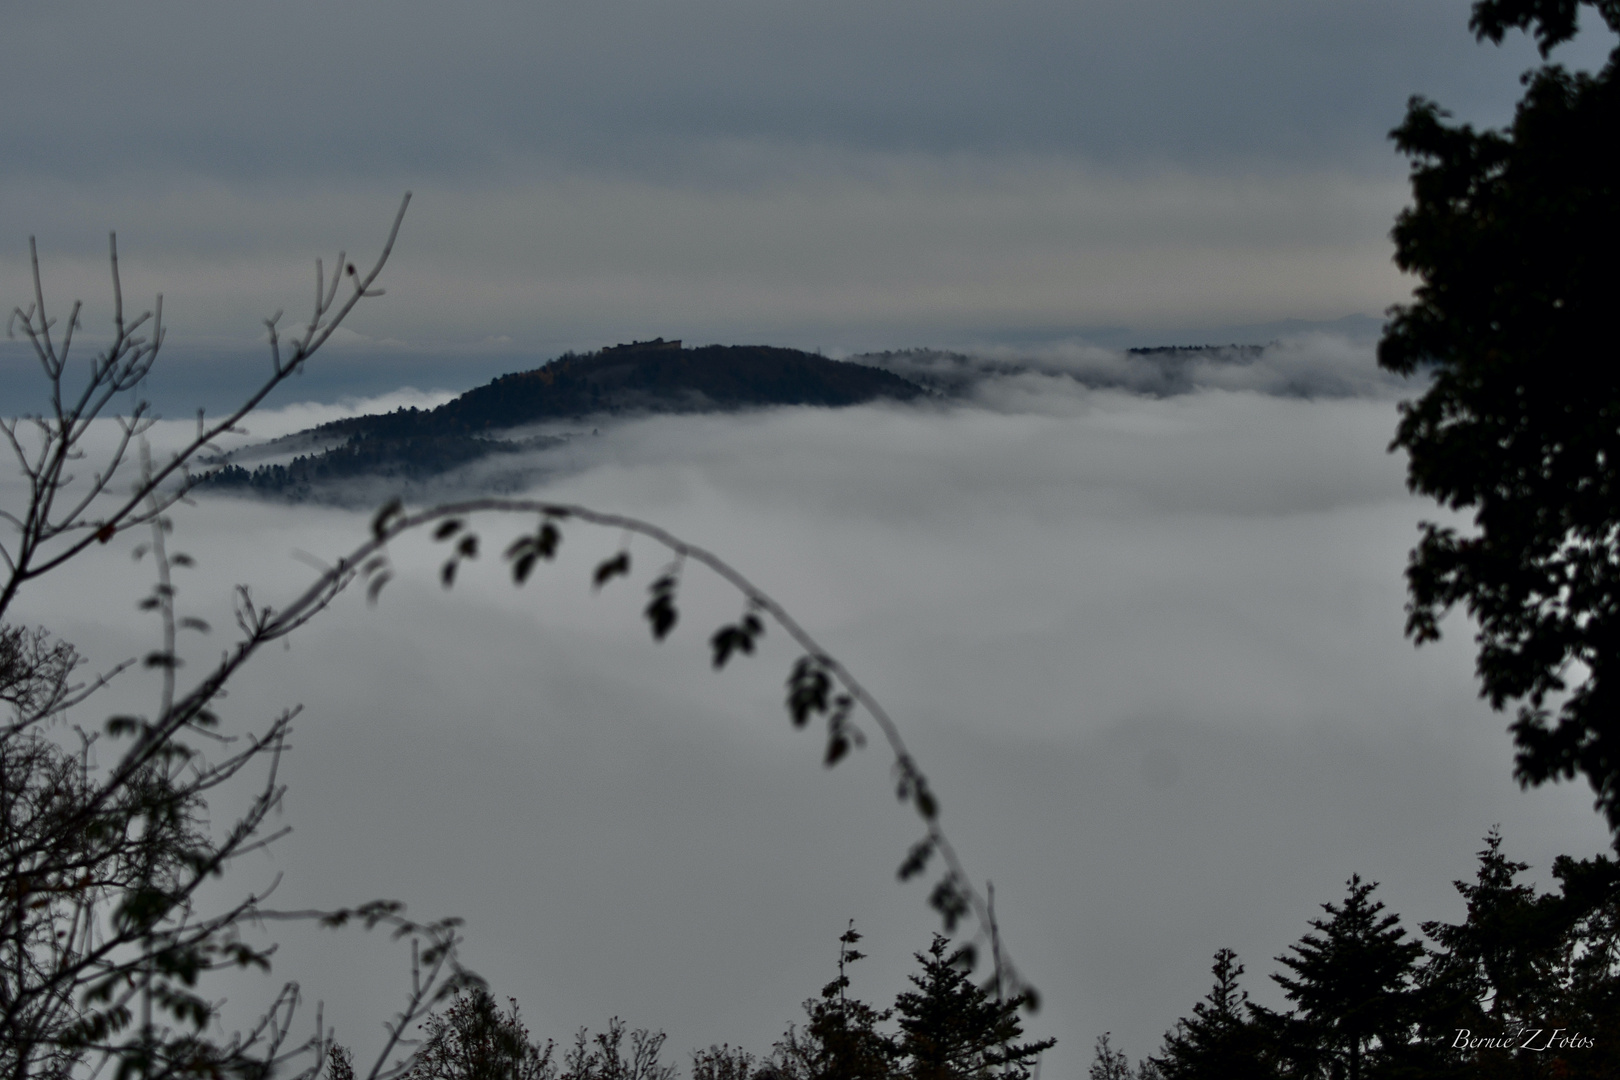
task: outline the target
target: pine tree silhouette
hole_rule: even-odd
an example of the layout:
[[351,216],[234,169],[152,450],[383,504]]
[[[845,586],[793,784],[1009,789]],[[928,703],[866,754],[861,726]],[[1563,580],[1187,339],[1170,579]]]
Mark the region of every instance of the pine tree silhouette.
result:
[[1361,1080],[1369,1054],[1382,1060],[1395,1055],[1409,1042],[1416,1006],[1412,986],[1415,967],[1425,949],[1420,942],[1408,940],[1396,914],[1384,914],[1384,903],[1370,899],[1377,884],[1354,875],[1348,882],[1348,894],[1342,905],[1322,904],[1328,917],[1311,920],[1316,933],[1308,934],[1277,960],[1294,974],[1272,976],[1298,1010],[1280,1026],[1296,1060],[1307,1062],[1311,1058],[1352,1080]]

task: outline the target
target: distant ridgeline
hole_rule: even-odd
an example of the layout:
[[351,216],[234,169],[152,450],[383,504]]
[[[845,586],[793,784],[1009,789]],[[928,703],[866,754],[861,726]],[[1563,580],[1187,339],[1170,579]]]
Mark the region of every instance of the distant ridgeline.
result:
[[987,378],[1032,374],[1061,376],[1093,389],[1119,389],[1160,396],[1188,393],[1198,388],[1195,373],[1201,367],[1239,368],[1259,361],[1268,347],[1260,345],[1208,345],[1131,348],[1121,354],[1111,349],[1086,349],[1067,355],[1061,353],[999,359],[928,348],[868,353],[851,358],[855,361],[894,373],[938,395],[967,396]]
[[1233,343],[1224,345],[1135,347],[1127,350],[1128,355],[1157,359],[1180,360],[1187,361],[1195,358],[1212,357],[1236,361],[1259,359],[1267,347],[1260,345],[1242,345]]
[[[559,445],[567,440],[554,436],[512,437],[503,433],[529,425],[601,415],[718,411],[793,405],[841,407],[882,399],[910,400],[926,393],[919,385],[890,372],[787,348],[714,345],[691,349],[662,339],[607,348],[587,355],[567,354],[535,370],[506,375],[432,410],[406,409],[336,421],[268,443],[225,454],[202,487],[292,498],[309,498],[317,489],[346,481],[376,478],[420,482],[487,458]],[[242,464],[295,454],[290,460],[247,467]]]

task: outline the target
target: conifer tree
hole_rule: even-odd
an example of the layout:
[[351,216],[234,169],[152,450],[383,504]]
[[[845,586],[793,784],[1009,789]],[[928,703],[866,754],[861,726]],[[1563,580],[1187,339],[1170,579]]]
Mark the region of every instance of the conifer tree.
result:
[[1552,1003],[1538,1020],[1544,1042],[1558,1026],[1580,1040],[1572,1046],[1556,1048],[1552,1055],[1563,1075],[1573,1079],[1620,1076],[1620,863],[1606,856],[1578,860],[1566,855],[1556,858],[1552,871],[1560,886],[1559,892],[1545,900],[1559,937],[1558,960],[1553,972]]
[[1111,1045],[1111,1032],[1106,1032],[1095,1040],[1093,1061],[1088,1070],[1088,1080],[1164,1080],[1152,1058],[1142,1058],[1133,1072],[1128,1054]]
[[1560,856],[1552,869],[1562,891],[1542,894],[1515,879],[1529,867],[1502,854],[1500,833],[1493,829],[1480,853],[1475,881],[1454,883],[1467,904],[1466,920],[1457,924],[1426,922],[1424,932],[1439,945],[1421,976],[1423,1045],[1431,1047],[1429,1077],[1525,1076],[1604,1077],[1615,1075],[1620,1057],[1613,1045],[1620,1017],[1620,869],[1608,858],[1580,860]]
[[1423,985],[1442,1026],[1506,1030],[1535,1020],[1546,1011],[1554,982],[1561,937],[1547,897],[1538,897],[1534,887],[1515,880],[1529,865],[1508,859],[1501,851],[1501,834],[1495,828],[1486,836],[1474,882],[1453,882],[1466,904],[1466,919],[1461,923],[1426,922],[1421,929],[1439,948],[1424,970]]
[[1234,950],[1223,948],[1215,953],[1212,969],[1216,981],[1206,998],[1194,1006],[1194,1017],[1181,1019],[1167,1035],[1160,1055],[1150,1060],[1164,1080],[1220,1080],[1277,1075],[1264,1031],[1254,1019],[1247,992],[1240,989],[1237,981],[1245,971]]
[[900,1031],[898,1050],[902,1062],[901,1073],[910,1080],[984,1080],[994,1076],[1006,1080],[1028,1080],[1031,1064],[1047,1049],[1055,1045],[1056,1039],[1019,1043],[1023,1033],[1019,1013],[1022,1001],[994,998],[971,979],[965,967],[963,954],[949,949],[950,940],[936,933],[928,953],[915,954],[923,970],[909,978],[916,990],[900,993],[895,1005]]
[[1378,1066],[1400,1056],[1410,1039],[1417,1004],[1412,989],[1416,965],[1425,952],[1421,942],[1408,940],[1396,914],[1384,914],[1384,903],[1370,899],[1377,884],[1354,875],[1348,882],[1348,894],[1342,905],[1322,904],[1328,917],[1310,921],[1316,933],[1308,934],[1277,960],[1291,971],[1293,976],[1272,975],[1298,1012],[1273,1029],[1283,1032],[1296,1073],[1325,1065],[1330,1072],[1341,1070],[1348,1080],[1358,1080],[1369,1074],[1368,1061]]

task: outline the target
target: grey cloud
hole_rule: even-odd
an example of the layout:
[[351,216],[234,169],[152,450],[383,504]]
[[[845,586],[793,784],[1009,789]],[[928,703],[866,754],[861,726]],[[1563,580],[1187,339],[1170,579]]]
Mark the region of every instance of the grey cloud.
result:
[[[401,188],[419,192],[382,300],[350,326],[363,339],[324,358],[355,387],[457,389],[563,351],[651,335],[865,350],[932,344],[1028,369],[988,374],[973,405],[654,419],[613,428],[545,490],[641,514],[724,553],[792,607],[890,703],[938,785],[971,869],[996,880],[1009,941],[1049,996],[1036,1032],[1063,1038],[1046,1071],[1080,1076],[1094,1035],[1109,1028],[1138,1056],[1202,993],[1214,948],[1238,947],[1259,991],[1269,964],[1353,871],[1378,878],[1409,923],[1458,913],[1450,888],[1493,821],[1545,882],[1551,856],[1605,846],[1584,791],[1517,792],[1503,722],[1474,698],[1465,624],[1420,654],[1401,639],[1401,567],[1420,515],[1386,446],[1394,396],[1364,345],[1300,339],[1238,366],[1203,363],[1143,380],[1112,351],[1050,343],[1110,324],[1167,332],[1132,344],[1194,344],[1190,328],[1379,312],[1408,287],[1389,266],[1388,223],[1405,195],[1384,134],[1415,90],[1490,124],[1504,119],[1529,49],[1476,47],[1464,30],[1467,3],[1268,3],[351,5],[77,4],[12,13],[5,47],[4,296],[29,295],[20,237],[39,231],[53,296],[89,299],[88,331],[106,322],[105,229],[121,229],[129,296],[168,295],[177,417],[206,388],[264,368],[259,319],[306,305],[312,256],[375,247]],[[828,775],[779,711],[785,645],[722,677],[706,670],[702,628],[737,614],[736,596],[691,582],[686,623],[663,649],[644,641],[638,579],[593,599],[585,576],[619,538],[570,535],[555,574],[516,594],[489,560],[445,598],[431,552],[400,545],[404,573],[376,613],[352,596],[249,675],[228,703],[233,725],[301,701],[307,706],[287,772],[290,841],[244,868],[289,907],[399,895],[421,915],[466,914],[472,959],[547,1034],[618,1016],[671,1030],[676,1048],[720,1038],[763,1049],[829,974],[834,936],[856,916],[878,955],[862,993],[892,995],[931,926],[921,895],[891,880],[915,824],[896,808],[879,754]],[[222,627],[231,583],[248,576],[269,603],[307,578],[295,551],[331,557],[365,533],[364,513],[210,500],[181,515],[178,538],[203,566],[181,596]],[[46,622],[107,664],[150,642],[127,552],[109,545],[59,591],[25,590],[18,616]],[[356,1043],[375,1031],[403,965],[386,943],[291,934],[279,963]],[[28,362],[0,355],[8,407]]]
[[1110,161],[1345,160],[1387,171],[1384,137],[1410,92],[1431,93],[1466,111],[1501,118],[1516,89],[1512,77],[1534,58],[1528,47],[1480,48],[1468,36],[1462,0],[1416,6],[1382,0],[1324,6],[1281,2],[929,3],[755,3],[721,0],[676,4],[616,0],[585,5],[369,3],[256,6],[79,4],[20,14],[0,81],[8,100],[35,103],[10,112],[3,126],[11,174],[76,177],[174,170],[246,181],[268,176],[475,175],[540,159],[595,162],[654,177],[701,159],[710,143],[736,140],[927,152],[1056,153]]
[[[582,468],[544,488],[548,496],[637,512],[726,555],[810,625],[888,703],[936,785],[971,872],[995,880],[1008,942],[1048,995],[1035,1031],[1064,1039],[1044,1070],[1081,1076],[1093,1036],[1108,1029],[1138,1056],[1204,992],[1209,954],[1237,947],[1264,999],[1264,972],[1353,871],[1375,878],[1409,923],[1459,914],[1451,886],[1494,821],[1544,884],[1553,854],[1601,850],[1606,840],[1584,790],[1517,791],[1503,721],[1474,697],[1465,625],[1419,654],[1401,638],[1402,564],[1424,506],[1404,494],[1399,461],[1383,452],[1395,416],[1389,396],[1304,398],[1216,388],[1158,398],[1080,386],[1044,407],[816,410],[651,419],[606,431]],[[682,625],[662,648],[648,642],[638,614],[658,553],[633,544],[636,577],[592,595],[588,572],[621,538],[570,530],[558,564],[517,592],[496,564],[470,567],[451,595],[437,588],[433,544],[396,544],[402,573],[374,612],[352,595],[249,673],[227,703],[233,725],[301,701],[306,707],[286,772],[292,838],[241,871],[260,885],[286,874],[277,902],[289,907],[397,895],[419,913],[467,916],[470,961],[522,1005],[534,1031],[559,1035],[614,1015],[670,1030],[676,1051],[717,1038],[764,1049],[826,978],[844,919],[857,918],[875,957],[856,989],[875,998],[894,993],[932,924],[921,893],[892,879],[916,824],[894,803],[884,760],[875,750],[828,774],[813,736],[792,731],[781,711],[781,682],[793,653],[773,634],[762,655],[719,676],[707,669],[703,630],[738,613],[735,594],[688,573]],[[182,602],[222,627],[230,583],[247,576],[270,604],[307,578],[295,551],[331,557],[365,534],[366,513],[207,500],[182,515],[175,539],[202,567],[181,580]],[[365,1046],[403,974],[403,959],[383,942],[289,930],[277,974],[298,977],[343,1037]],[[20,616],[47,622],[104,661],[141,652],[148,629],[127,552],[109,545],[55,592],[25,592]],[[268,985],[255,979],[229,988],[243,1008]]]
[[[165,292],[177,342],[239,355],[270,311],[302,309],[313,254],[372,249],[401,190],[419,193],[387,285],[393,297],[354,320],[365,338],[465,355],[504,337],[537,362],[566,349],[646,336],[777,343],[842,350],[1062,339],[1099,326],[1159,329],[1378,314],[1410,287],[1391,267],[1388,228],[1406,193],[1386,136],[1411,92],[1428,93],[1477,122],[1502,123],[1533,53],[1521,40],[1496,50],[1469,39],[1464,0],[1414,6],[1387,0],[1321,5],[1259,0],[985,4],[616,0],[572,5],[390,3],[130,6],[93,1],[21,12],[9,27],[0,87],[17,106],[0,119],[4,295],[28,294],[21,237],[38,233],[54,288],[63,295],[105,296],[105,232],[121,231],[132,296]],[[1603,42],[1595,36],[1568,51],[1576,62],[1593,60]]]
[[[1126,352],[1068,343],[1033,351],[1008,349],[978,354],[921,350],[854,355],[849,360],[890,370],[931,390],[933,395],[906,406],[894,403],[830,414],[817,408],[761,411],[751,420],[723,414],[702,418],[605,414],[499,432],[499,447],[483,458],[428,478],[398,479],[383,472],[369,477],[324,482],[306,496],[331,506],[375,506],[396,495],[420,504],[449,500],[471,492],[506,493],[622,460],[644,461],[680,457],[692,431],[714,424],[734,428],[731,444],[768,431],[770,440],[758,448],[766,460],[775,461],[782,441],[808,431],[807,444],[818,446],[826,429],[875,425],[932,441],[937,430],[983,425],[973,414],[984,408],[1005,415],[1090,418],[1102,436],[1084,455],[1113,461],[1138,455],[1159,462],[1172,446],[1213,435],[1210,425],[1263,406],[1254,397],[1366,399],[1386,403],[1412,388],[1407,381],[1377,369],[1370,344],[1318,333],[1262,346],[1158,349]],[[332,407],[303,405],[275,410],[254,418],[255,437],[233,437],[226,446],[234,464],[285,463],[297,455],[324,452],[334,442],[286,437],[330,418],[445,400],[450,395],[410,392]],[[1104,417],[1150,415],[1133,396],[1172,397],[1213,391],[1236,395],[1227,406],[1171,407],[1150,423],[1115,426]],[[1156,477],[1200,475],[1204,464],[1195,456],[1137,478],[1139,492],[1153,488]],[[1343,475],[1329,454],[1309,481],[1319,498],[1332,489],[1328,478]],[[1214,485],[1211,504],[1231,512],[1248,503],[1223,485]],[[1042,473],[1034,460],[1023,459],[1008,482],[1022,488]],[[1244,466],[1251,480],[1272,471],[1263,459]],[[1266,413],[1272,426],[1290,425],[1300,414]],[[1319,415],[1310,421],[1324,440],[1335,425]],[[1285,501],[1305,496],[1291,480]],[[1333,453],[1354,439],[1341,433]],[[983,463],[963,460],[961,468],[980,469]],[[1055,468],[1072,468],[1066,457],[1059,456]],[[169,425],[183,436],[188,424]]]
[[1079,343],[1058,343],[1031,350],[1008,346],[977,353],[917,349],[853,355],[850,360],[880,367],[934,389],[937,393],[1016,411],[1063,409],[1063,400],[1078,390],[1113,389],[1162,396],[1214,389],[1300,397],[1387,397],[1406,392],[1410,382],[1377,369],[1370,343],[1319,333],[1258,345],[1169,346],[1120,350]]

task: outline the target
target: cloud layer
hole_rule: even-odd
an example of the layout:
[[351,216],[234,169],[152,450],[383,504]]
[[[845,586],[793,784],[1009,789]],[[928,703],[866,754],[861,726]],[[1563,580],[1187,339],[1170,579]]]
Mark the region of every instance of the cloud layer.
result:
[[[937,785],[970,869],[996,881],[1009,942],[1050,1002],[1034,1031],[1063,1039],[1044,1070],[1077,1077],[1102,1030],[1139,1056],[1202,994],[1215,948],[1238,948],[1264,1001],[1263,972],[1353,871],[1376,879],[1409,922],[1459,914],[1450,887],[1493,822],[1544,882],[1551,856],[1603,846],[1582,791],[1517,792],[1503,722],[1475,699],[1464,624],[1421,654],[1402,641],[1401,567],[1421,515],[1387,454],[1394,395],[1362,344],[1295,339],[1244,365],[1130,366],[1096,345],[1224,343],[1228,326],[1377,315],[1407,295],[1386,236],[1406,190],[1386,136],[1414,92],[1491,126],[1508,119],[1529,46],[1479,47],[1466,31],[1468,0],[1346,2],[614,0],[590,4],[360,2],[251,5],[87,1],[11,13],[0,116],[0,297],[32,297],[25,237],[37,233],[52,313],[86,299],[85,342],[108,328],[107,230],[119,230],[129,302],[165,294],[168,416],[228,403],[265,371],[261,319],[306,312],[313,257],[375,252],[401,192],[417,192],[382,298],[363,307],[326,363],[252,424],[255,437],[304,426],[343,394],[455,390],[578,348],[656,336],[856,351],[932,346],[1025,365],[934,407],[647,419],[585,441],[546,492],[645,515],[727,555],[827,639],[891,706]],[[721,1039],[762,1050],[831,972],[836,934],[856,917],[875,954],[858,992],[891,996],[930,929],[920,892],[891,880],[916,827],[893,803],[883,759],[871,751],[829,775],[780,712],[784,643],[723,677],[706,670],[703,630],[736,614],[736,597],[692,577],[684,627],[655,649],[637,620],[654,553],[635,548],[637,577],[596,598],[584,579],[619,537],[569,535],[561,564],[519,593],[489,564],[444,596],[431,550],[401,545],[402,574],[376,612],[349,596],[236,688],[229,719],[240,726],[302,702],[286,812],[295,834],[241,871],[290,907],[399,895],[418,913],[467,916],[470,960],[545,1033],[622,1018],[669,1030],[676,1048]],[[273,601],[364,533],[365,513],[208,500],[181,516],[178,538],[201,562],[181,596],[218,627],[234,581]],[[48,624],[103,664],[146,651],[142,572],[114,544],[23,599],[17,616]],[[365,1044],[404,970],[388,943],[292,932],[278,961],[349,1039]],[[0,412],[28,409],[32,362],[12,342],[0,349]],[[1563,51],[1579,65],[1610,43],[1594,38]],[[135,708],[148,688],[133,678],[113,696]],[[243,1007],[268,991],[249,981],[231,988]]]
[[[977,404],[654,418],[605,430],[545,494],[638,513],[727,556],[821,636],[887,703],[933,779],[971,873],[995,881],[1008,943],[1049,1001],[1033,1030],[1063,1039],[1043,1069],[1078,1076],[1102,1030],[1139,1056],[1206,990],[1208,957],[1223,945],[1239,950],[1258,998],[1276,1000],[1263,974],[1353,871],[1374,879],[1407,922],[1461,915],[1449,881],[1469,875],[1478,840],[1494,822],[1544,885],[1552,855],[1600,850],[1604,833],[1582,790],[1516,791],[1504,725],[1473,694],[1466,625],[1419,653],[1401,639],[1402,564],[1424,506],[1404,494],[1400,462],[1384,453],[1395,410],[1388,389],[1326,398],[1208,386],[1172,397],[1098,389],[1049,373],[1037,392],[1013,383]],[[471,963],[523,1005],[533,1030],[560,1036],[612,1016],[669,1030],[676,1051],[715,1039],[764,1049],[829,975],[844,920],[857,918],[874,956],[855,989],[877,999],[894,994],[932,926],[921,889],[892,879],[916,824],[893,800],[883,755],[870,749],[829,774],[814,735],[792,732],[780,705],[791,649],[771,635],[762,654],[716,676],[706,663],[706,630],[737,615],[737,596],[694,571],[685,576],[682,625],[663,647],[649,643],[638,613],[660,553],[632,544],[635,575],[593,596],[588,572],[621,538],[570,530],[559,562],[516,591],[497,564],[469,566],[452,594],[437,587],[431,543],[400,543],[401,574],[375,611],[351,595],[249,673],[227,704],[235,725],[302,703],[285,816],[295,834],[240,872],[259,886],[285,873],[277,901],[289,907],[396,895],[419,913],[466,916]],[[246,579],[267,603],[306,580],[308,556],[333,557],[365,534],[366,514],[207,499],[181,517],[175,541],[200,560],[181,600],[221,627],[230,583]],[[141,652],[149,637],[140,570],[113,544],[63,580],[25,594],[20,617],[47,623],[103,663]],[[403,959],[382,941],[289,930],[278,964],[352,1041],[365,1045],[401,981]],[[1352,370],[1350,345],[1318,350],[1321,370]],[[241,1006],[266,994],[261,979],[232,987]],[[527,522],[490,523],[487,549]],[[263,434],[308,416],[265,417]],[[198,641],[192,658],[202,664],[221,643]]]
[[[417,0],[218,7],[173,0],[136,11],[104,1],[22,14],[13,30],[4,84],[11,99],[50,97],[6,122],[9,172],[63,176],[168,169],[235,179],[408,173],[475,176],[532,159],[600,162],[645,174],[703,167],[687,150],[729,141],[933,153],[1057,153],[1145,162],[1265,159],[1366,161],[1412,92],[1441,96],[1472,119],[1507,106],[1518,93],[1511,78],[1534,58],[1525,42],[1482,51],[1466,32],[1467,0],[1413,6],[1384,0],[1312,8],[1275,0],[1015,2],[747,3],[740,0],[618,0],[579,6],[478,3],[451,10]],[[70,18],[81,30],[64,42],[60,32]],[[58,77],[70,56],[74,78]]]

